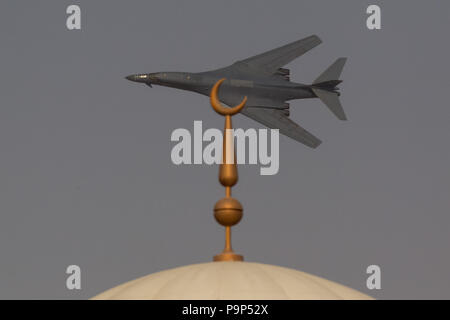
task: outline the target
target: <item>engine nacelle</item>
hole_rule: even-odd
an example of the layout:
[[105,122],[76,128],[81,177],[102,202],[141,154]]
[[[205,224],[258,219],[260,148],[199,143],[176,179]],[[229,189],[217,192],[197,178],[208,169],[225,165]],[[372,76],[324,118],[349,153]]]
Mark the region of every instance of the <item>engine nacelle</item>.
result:
[[288,81],[290,80],[290,70],[285,68],[279,68],[275,74],[283,77]]

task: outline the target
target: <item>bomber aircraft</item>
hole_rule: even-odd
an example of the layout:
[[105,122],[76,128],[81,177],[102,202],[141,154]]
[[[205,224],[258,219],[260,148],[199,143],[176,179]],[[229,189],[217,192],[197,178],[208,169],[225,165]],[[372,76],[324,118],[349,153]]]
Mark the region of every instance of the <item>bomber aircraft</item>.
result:
[[322,42],[318,36],[314,35],[252,57],[238,61],[226,67],[210,71],[194,73],[188,72],[162,72],[135,74],[125,77],[131,81],[145,84],[152,88],[153,84],[196,92],[208,96],[214,84],[221,78],[227,78],[220,87],[219,100],[230,107],[240,103],[243,97],[247,95],[247,103],[240,113],[272,129],[279,129],[279,132],[312,148],[318,147],[321,141],[289,118],[290,100],[312,98],[319,98],[335,115],[339,120],[346,120],[346,116],[339,100],[340,94],[338,84],[342,82],[339,78],[347,58],[339,58],[335,62],[310,84],[303,84],[290,81],[290,70],[282,67],[318,45]]

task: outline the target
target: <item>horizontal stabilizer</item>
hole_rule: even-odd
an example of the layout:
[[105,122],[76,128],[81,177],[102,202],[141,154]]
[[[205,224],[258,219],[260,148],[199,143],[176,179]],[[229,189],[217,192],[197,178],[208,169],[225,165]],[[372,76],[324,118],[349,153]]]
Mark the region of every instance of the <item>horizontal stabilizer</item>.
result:
[[345,113],[338,97],[338,93],[330,91],[320,89],[312,87],[313,91],[322,102],[335,114],[338,119],[343,120],[347,120]]

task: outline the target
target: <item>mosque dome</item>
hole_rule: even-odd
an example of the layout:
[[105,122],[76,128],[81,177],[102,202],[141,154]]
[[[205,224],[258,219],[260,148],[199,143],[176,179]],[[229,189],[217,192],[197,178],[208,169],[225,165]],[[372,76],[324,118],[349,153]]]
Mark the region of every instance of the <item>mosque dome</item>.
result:
[[226,261],[224,262],[213,262],[196,264],[179,267],[158,272],[130,281],[108,290],[92,298],[96,300],[124,300],[128,299],[139,300],[156,300],[160,299],[171,300],[266,300],[367,300],[372,298],[355,290],[331,281],[303,272],[283,267],[250,262]]

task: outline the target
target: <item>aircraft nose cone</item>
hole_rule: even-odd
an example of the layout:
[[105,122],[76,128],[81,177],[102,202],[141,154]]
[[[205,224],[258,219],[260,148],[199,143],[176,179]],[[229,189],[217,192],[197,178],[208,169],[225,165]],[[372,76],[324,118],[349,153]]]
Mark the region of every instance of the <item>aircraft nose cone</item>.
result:
[[128,75],[130,76],[125,77],[126,79],[134,82],[143,83],[147,83],[149,80],[149,75],[147,74],[134,74],[132,75]]
[[124,78],[130,81],[136,82],[137,80],[137,79],[136,75],[131,75],[127,76]]

